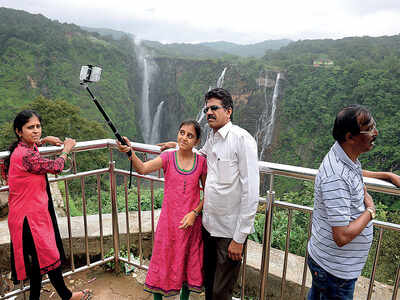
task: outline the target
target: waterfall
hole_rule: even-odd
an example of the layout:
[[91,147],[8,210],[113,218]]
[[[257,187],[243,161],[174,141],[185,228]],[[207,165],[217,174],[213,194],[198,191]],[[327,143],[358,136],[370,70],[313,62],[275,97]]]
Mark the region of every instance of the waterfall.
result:
[[[197,115],[196,119],[199,124],[201,124],[201,122],[203,119],[205,115],[203,109],[201,109],[199,113]],[[212,88],[212,85],[211,87],[210,85],[208,90],[209,92]],[[223,72],[225,75],[224,71],[225,73],[226,68],[225,68]]]
[[263,135],[264,128],[263,128],[267,121],[269,104],[268,101],[267,89],[268,85],[268,74],[269,73],[265,72],[264,84],[259,83],[259,87],[264,86],[264,94],[265,108],[259,117],[259,118],[256,124],[256,132],[254,136],[256,141],[257,145],[259,145],[262,138],[262,133]]
[[142,108],[141,121],[142,133],[144,140],[145,143],[148,143],[150,139],[151,131],[151,122],[149,102],[149,82],[150,78],[149,73],[149,68],[148,61],[146,57],[144,57],[143,60],[143,74],[142,93],[141,110]]
[[[256,138],[258,145],[262,135],[261,150],[259,156],[259,160],[262,160],[264,152],[271,143],[272,141],[274,125],[277,100],[279,92],[279,84],[281,73],[278,73],[276,78],[275,85],[272,98],[270,105],[267,100],[266,92],[265,92],[266,104],[266,108],[260,117],[257,126]],[[266,77],[265,86],[265,90],[267,89],[267,75]]]
[[[149,98],[150,90],[150,84],[152,80],[153,76],[157,70],[157,65],[156,65],[147,49],[141,45],[141,40],[135,40],[135,47],[138,59],[139,66],[142,70],[143,74],[142,91],[140,107],[140,122],[139,124],[143,139],[145,143],[151,143],[152,141],[159,142],[159,122],[160,117],[158,117],[157,124],[153,124],[156,120],[152,120],[150,100]],[[154,140],[157,138],[152,136],[154,135],[158,136],[158,140]],[[161,103],[160,103],[157,109],[157,113],[160,107]],[[158,130],[154,130],[155,127]]]
[[155,144],[160,142],[160,123],[162,108],[164,101],[160,102],[157,108],[155,116],[153,121],[150,139],[150,144]]
[[217,81],[216,87],[218,88],[222,88],[224,81],[225,71],[226,73],[227,68],[225,67]]
[[[201,144],[203,146],[210,129],[206,120],[204,120],[205,115],[203,111],[203,106],[200,111],[197,115],[196,119],[198,123],[199,123],[202,129],[202,134],[203,138]],[[216,87],[221,88],[222,88],[224,81],[224,79],[227,68],[226,66],[217,80],[216,85]],[[210,85],[208,91],[210,91],[213,87],[211,86]]]

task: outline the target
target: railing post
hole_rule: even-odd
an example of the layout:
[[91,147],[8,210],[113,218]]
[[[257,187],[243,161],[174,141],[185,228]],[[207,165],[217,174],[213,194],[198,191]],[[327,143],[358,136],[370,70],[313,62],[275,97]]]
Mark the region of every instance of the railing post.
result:
[[377,247],[374,260],[372,271],[370,279],[367,297],[367,300],[370,300],[372,296],[373,289],[375,277],[376,269],[380,251],[383,233],[383,228],[380,228],[379,231],[379,238],[377,243]]
[[261,279],[260,282],[260,300],[264,300],[266,295],[267,279],[269,270],[270,250],[271,242],[272,220],[273,215],[272,211],[275,193],[274,191],[269,190],[267,193],[267,202],[265,214],[266,216],[264,228],[263,245],[262,258],[260,274]]
[[117,201],[116,192],[116,188],[115,167],[115,163],[114,161],[110,161],[109,165],[110,172],[109,170],[110,182],[110,192],[112,208],[112,224],[113,240],[114,254],[115,270],[118,274],[120,272],[119,259],[119,239],[118,216]]

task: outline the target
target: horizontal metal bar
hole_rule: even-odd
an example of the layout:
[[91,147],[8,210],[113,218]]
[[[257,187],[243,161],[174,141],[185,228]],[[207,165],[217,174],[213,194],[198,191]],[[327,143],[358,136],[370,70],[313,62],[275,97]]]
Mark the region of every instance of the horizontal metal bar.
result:
[[276,201],[272,204],[275,206],[292,210],[302,211],[308,213],[312,213],[313,209],[313,208],[296,204],[292,203],[279,201]]
[[[132,175],[138,178],[141,178],[146,179],[151,181],[164,182],[164,178],[160,178],[155,176],[150,175],[146,175],[140,174],[136,172],[132,172]],[[117,174],[124,175],[130,175],[130,172],[126,170],[119,169],[115,169],[115,173]]]
[[123,262],[136,267],[144,270],[148,270],[148,266],[142,264],[142,265],[135,263],[131,261],[129,263],[128,259],[120,257],[119,256],[119,260],[122,261],[123,261]]
[[[104,169],[100,169],[82,172],[74,174],[67,175],[55,177],[48,178],[50,183],[80,178],[83,177],[91,176],[99,174],[104,174],[109,172],[109,168],[102,168]],[[0,192],[4,192],[9,190],[9,187],[7,186],[3,186],[0,188]]]
[[[297,179],[308,180],[313,181],[318,171],[319,170],[314,169],[306,168],[295,166],[273,163],[269,162],[259,161],[259,169],[261,173],[271,174],[276,175],[288,177]],[[400,189],[391,183],[383,180],[368,177],[364,177],[364,181],[369,191],[379,192],[389,194],[396,195],[400,195]]]
[[[317,173],[317,169],[306,168],[269,162],[259,161],[259,168],[260,172],[270,174],[278,175],[293,178],[313,181]],[[396,195],[400,195],[400,189],[395,187],[393,184],[382,180],[364,177],[364,181],[369,189],[372,191]],[[73,150],[75,152],[108,148],[106,147],[117,148],[115,139],[99,139],[101,140],[96,140],[80,142],[77,143]],[[139,143],[131,143],[133,150],[147,153],[158,154],[160,153],[160,147],[158,146]],[[63,148],[56,146],[52,146],[48,147],[40,147],[39,150],[43,155],[54,155],[60,153]],[[7,157],[10,153],[8,151],[0,152],[0,161]]]
[[[114,139],[101,139],[99,140],[93,140],[89,141],[77,142],[73,149],[73,152],[79,152],[91,150],[102,149],[110,147],[117,148],[117,145]],[[158,154],[161,152],[159,146],[145,144],[139,143],[131,143],[133,150],[143,152],[154,154]],[[63,146],[48,146],[46,147],[39,147],[39,152],[43,155],[47,156],[54,155],[58,154],[62,152]],[[0,154],[0,160],[4,159],[9,156],[9,151],[2,151]]]
[[[102,265],[114,259],[114,257],[109,257],[107,258],[90,264],[79,268],[75,269],[75,271],[70,271],[62,274],[64,278],[65,277],[84,271],[85,271],[94,267]],[[3,296],[5,297],[0,297],[0,300],[2,300],[10,298],[18,295],[29,290],[31,286],[26,286],[22,289],[18,289],[11,292],[5,295]],[[42,281],[42,285],[51,282],[49,281],[51,280],[47,279]]]

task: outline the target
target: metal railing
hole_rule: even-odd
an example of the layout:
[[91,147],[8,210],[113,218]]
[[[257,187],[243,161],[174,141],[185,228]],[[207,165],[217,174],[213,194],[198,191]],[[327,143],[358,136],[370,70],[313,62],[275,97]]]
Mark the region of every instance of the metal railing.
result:
[[[129,252],[132,247],[129,216],[127,178],[130,172],[120,169],[116,169],[113,159],[113,150],[116,146],[114,140],[110,139],[98,140],[78,143],[74,149],[73,174],[64,175],[49,179],[50,182],[64,181],[64,193],[67,218],[69,254],[72,269],[62,274],[66,276],[113,261],[118,272],[119,261],[144,269],[148,269],[144,263],[143,250],[143,244],[141,197],[142,181],[149,182],[151,195],[151,222],[152,244],[154,243],[155,216],[154,209],[154,183],[165,181],[160,176],[142,175],[135,173],[138,202],[137,218],[138,222],[138,242],[139,260],[132,260]],[[310,237],[312,208],[281,201],[275,201],[274,182],[275,176],[282,176],[304,180],[314,180],[317,170],[286,165],[264,162],[259,162],[260,173],[270,175],[266,200],[260,197],[260,203],[265,203],[265,213],[266,219],[264,228],[259,291],[259,298],[265,300],[268,283],[267,273],[269,274],[272,223],[275,208],[288,209],[288,221],[281,283],[280,298],[283,299],[286,288],[286,279],[293,211],[298,211],[308,215],[308,238]],[[86,260],[86,265],[77,268],[74,257],[73,244],[74,239],[71,221],[69,181],[80,179],[82,198],[82,214],[84,229],[84,244]],[[96,189],[98,205],[99,227],[99,239],[100,259],[92,262],[90,256],[85,191],[85,178],[96,176]],[[101,194],[101,177],[104,173],[108,175],[111,204],[112,232],[114,255],[105,258],[103,212]],[[107,168],[77,172],[75,153],[91,150],[102,150],[107,149],[109,153],[109,164]],[[117,176],[122,176],[125,198],[124,209],[126,228],[126,249],[130,249],[126,258],[119,256],[120,242],[119,217],[117,203]],[[388,230],[400,232],[400,225],[384,222],[374,221],[374,228],[379,229],[379,234],[367,298],[371,299],[379,254],[381,250],[383,231]],[[391,184],[377,179],[365,178],[365,182],[369,190],[386,194],[399,195],[400,191]],[[159,154],[159,147],[132,142],[133,150],[151,154]],[[6,299],[24,293],[30,288],[22,283],[20,288],[6,294],[0,294],[0,300]],[[42,155],[50,156],[58,154],[62,151],[60,147],[39,148]],[[307,264],[304,263],[301,290],[301,299],[305,298],[306,290]],[[241,299],[245,298],[246,268],[242,268],[241,285]],[[400,267],[397,270],[392,299],[396,299],[400,278]],[[0,162],[7,157],[8,152],[0,152]],[[8,192],[8,186],[0,186],[0,192]],[[247,247],[245,253],[242,265],[246,265]],[[308,254],[306,252],[305,261]]]

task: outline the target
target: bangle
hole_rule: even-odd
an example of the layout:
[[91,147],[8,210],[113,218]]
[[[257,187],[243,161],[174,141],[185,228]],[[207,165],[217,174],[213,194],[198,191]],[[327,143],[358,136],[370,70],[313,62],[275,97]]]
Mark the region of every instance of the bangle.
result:
[[200,215],[201,214],[194,209],[191,211],[194,212],[196,216],[196,217]]
[[69,155],[70,154],[64,151],[59,155],[61,156],[62,155],[66,155],[68,158]]

